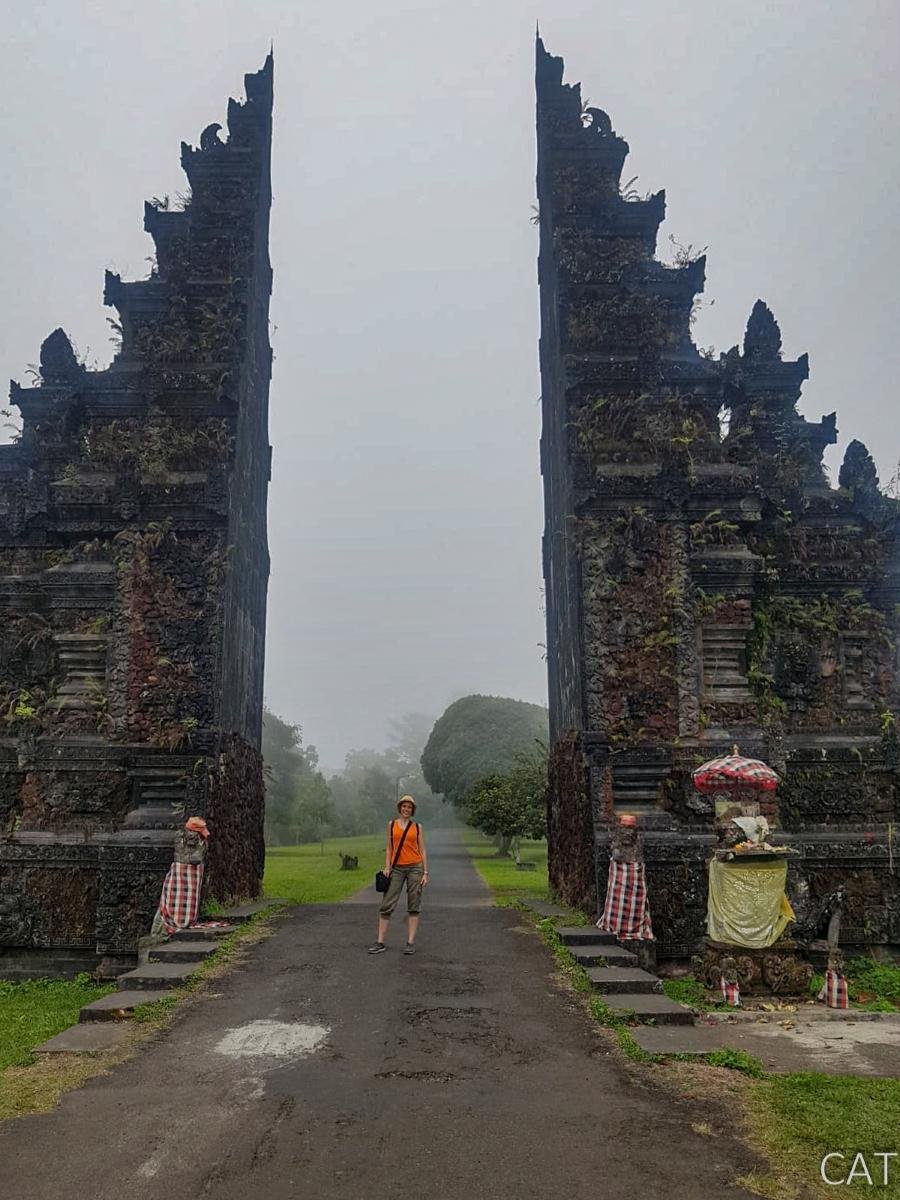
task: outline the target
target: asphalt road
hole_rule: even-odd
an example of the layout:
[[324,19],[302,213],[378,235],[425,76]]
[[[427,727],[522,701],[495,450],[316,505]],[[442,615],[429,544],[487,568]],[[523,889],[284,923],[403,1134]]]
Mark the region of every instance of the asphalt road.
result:
[[417,956],[402,956],[403,929],[397,926],[388,953],[368,956],[377,914],[357,904],[298,906],[279,918],[275,935],[252,948],[249,958],[130,1061],[65,1097],[55,1113],[0,1124],[0,1195],[23,1200],[166,1200],[177,1195],[215,1200],[370,1200],[390,1194],[434,1200],[628,1200],[661,1194],[668,1200],[709,1200],[748,1195],[731,1182],[754,1165],[738,1143],[691,1130],[709,1116],[629,1076],[583,1013],[554,983],[552,956],[515,911],[495,909],[453,832],[430,837],[432,884],[423,911]]

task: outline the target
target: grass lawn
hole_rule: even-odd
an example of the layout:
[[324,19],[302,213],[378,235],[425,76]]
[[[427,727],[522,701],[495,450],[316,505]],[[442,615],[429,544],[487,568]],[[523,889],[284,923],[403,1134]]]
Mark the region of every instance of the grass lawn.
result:
[[[342,900],[371,884],[377,871],[384,866],[384,836],[378,835],[329,839],[322,843],[267,848],[264,878],[264,895],[295,903],[328,903]],[[347,871],[341,871],[340,853],[359,857],[359,869]]]
[[74,981],[45,979],[17,983],[0,980],[0,1071],[12,1066],[23,1066],[32,1062],[32,1049],[77,1021],[80,1007],[115,989],[115,985],[98,987],[88,975],[80,975]]
[[520,856],[523,862],[534,863],[534,870],[519,870],[513,858],[498,858],[492,841],[473,828],[467,826],[462,828],[462,840],[472,857],[477,870],[498,900],[513,899],[520,896],[535,899],[547,899],[549,886],[547,868],[547,844],[545,840],[522,842]]
[[834,1180],[847,1178],[857,1153],[862,1151],[873,1182],[868,1184],[860,1167],[846,1189],[850,1191],[876,1188],[878,1196],[900,1197],[900,1159],[889,1160],[889,1186],[883,1186],[884,1159],[876,1159],[874,1154],[898,1150],[898,1131],[900,1127],[900,1080],[828,1076],[809,1073],[769,1077],[753,1082],[748,1099],[756,1142],[772,1164],[769,1178],[752,1180],[764,1195],[781,1198],[796,1194],[784,1187],[788,1177],[803,1182],[813,1195],[833,1195],[833,1188],[821,1181],[820,1164],[825,1155],[833,1152],[845,1155],[845,1159],[832,1158],[826,1169]]

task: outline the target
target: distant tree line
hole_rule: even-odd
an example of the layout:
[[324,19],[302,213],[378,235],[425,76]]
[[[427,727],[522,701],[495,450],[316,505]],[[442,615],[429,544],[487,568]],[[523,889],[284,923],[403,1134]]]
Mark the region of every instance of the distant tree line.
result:
[[410,713],[389,722],[389,745],[385,750],[361,749],[348,751],[343,769],[327,778],[319,769],[315,746],[303,746],[301,729],[265,709],[263,725],[263,753],[266,783],[266,839],[268,846],[320,841],[324,837],[356,836],[381,832],[395,811],[398,797],[408,793],[416,799],[416,817],[431,827],[460,820],[453,809],[433,793],[423,776],[419,759],[435,720],[426,714]]
[[266,841],[271,846],[320,841],[324,838],[379,833],[396,810],[398,796],[411,793],[417,804],[416,817],[429,827],[451,824],[462,819],[495,839],[499,855],[517,853],[519,839],[545,837],[546,813],[548,714],[543,707],[508,698],[474,695],[453,702],[436,722],[426,714],[410,713],[389,722],[389,744],[384,750],[361,749],[348,752],[343,769],[327,778],[319,769],[316,747],[303,745],[301,728],[265,710],[262,736],[266,784]]

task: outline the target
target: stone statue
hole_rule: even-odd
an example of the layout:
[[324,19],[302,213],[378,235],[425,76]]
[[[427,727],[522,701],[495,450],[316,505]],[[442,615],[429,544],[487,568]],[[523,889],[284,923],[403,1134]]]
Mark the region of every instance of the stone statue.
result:
[[824,983],[817,997],[820,1001],[824,1001],[829,1008],[844,1009],[849,1007],[848,985],[844,973],[844,959],[842,951],[835,945],[829,948],[828,963]]
[[733,1006],[740,1006],[740,990],[738,970],[736,959],[730,955],[725,955],[721,958],[720,967],[721,971],[720,986],[724,1001]]
[[159,939],[170,936],[179,930],[188,928],[196,922],[198,917],[209,830],[204,819],[191,816],[175,837],[174,859],[163,884],[159,905],[151,927],[151,937]]
[[746,839],[746,835],[739,825],[735,824],[735,818],[742,817],[743,809],[738,805],[731,805],[718,814],[715,821],[714,830],[716,838],[716,850],[728,850]]
[[637,818],[631,814],[621,814],[611,836],[611,848],[610,855],[613,861],[624,863],[637,863],[643,861],[643,851],[642,838],[637,825]]
[[[611,835],[610,857],[605,904],[597,925],[601,930],[615,934],[618,939],[649,943],[654,941],[647,891],[642,842],[635,815],[622,813]],[[639,953],[639,960],[645,970],[649,964],[649,958],[642,960]]]

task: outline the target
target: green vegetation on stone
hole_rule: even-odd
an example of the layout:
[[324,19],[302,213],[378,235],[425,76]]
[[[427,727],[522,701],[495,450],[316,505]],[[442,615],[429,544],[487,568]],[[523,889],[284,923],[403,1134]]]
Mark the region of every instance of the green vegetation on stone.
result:
[[[265,895],[281,898],[292,903],[329,903],[343,900],[370,885],[376,872],[384,866],[384,838],[380,835],[328,839],[322,843],[295,846],[271,847],[267,850],[263,886]],[[358,857],[359,865],[357,870],[341,870],[341,854]]]
[[115,989],[115,985],[98,986],[90,976],[83,974],[70,981],[43,979],[22,982],[0,981],[0,1070],[13,1066],[23,1066],[32,1061],[34,1048],[76,1022],[81,1008]]
[[665,995],[672,1000],[700,1011],[708,1011],[727,1010],[731,1007],[721,1001],[711,1000],[709,991],[702,983],[691,975],[679,978],[662,980],[662,984]]

